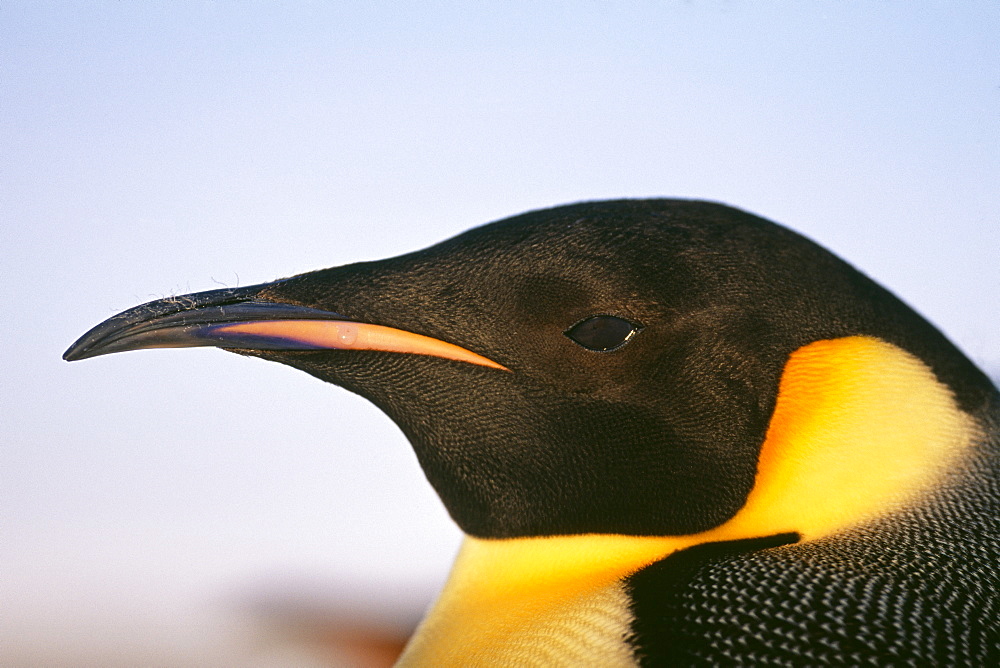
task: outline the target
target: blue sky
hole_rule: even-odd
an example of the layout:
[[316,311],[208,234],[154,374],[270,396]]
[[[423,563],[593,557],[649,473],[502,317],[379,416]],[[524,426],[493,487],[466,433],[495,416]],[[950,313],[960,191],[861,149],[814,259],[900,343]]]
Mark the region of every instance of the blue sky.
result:
[[[0,2],[0,277],[4,281],[0,409],[6,440],[0,453],[0,587],[12,594],[13,655],[60,666],[64,656],[105,656],[88,636],[105,636],[127,660],[152,652],[175,665],[233,652],[222,630],[242,602],[285,590],[418,611],[446,570],[459,539],[401,436],[388,419],[358,398],[287,368],[209,350],[145,351],[66,365],[59,355],[83,331],[121,309],[164,295],[274,279],[312,269],[412,251],[481,223],[543,206],[608,197],[676,196],[721,200],[791,226],[834,250],[917,307],[995,376],[1000,372],[1000,39],[1000,11],[995,3],[691,2],[507,3],[491,10],[472,3],[82,3]],[[215,620],[198,626],[177,621],[185,616]]]

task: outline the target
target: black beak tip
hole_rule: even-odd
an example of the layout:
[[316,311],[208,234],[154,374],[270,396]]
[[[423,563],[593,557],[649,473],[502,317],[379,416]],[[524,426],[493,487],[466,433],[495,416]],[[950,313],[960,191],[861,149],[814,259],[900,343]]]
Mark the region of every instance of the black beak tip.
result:
[[221,313],[223,308],[244,307],[258,295],[264,285],[255,285],[242,288],[227,288],[156,300],[132,308],[115,315],[90,329],[67,349],[62,356],[65,361],[76,361],[136,348],[129,346],[116,344],[135,329],[157,321],[167,324],[175,321],[196,318],[203,313],[207,318],[216,313]]
[[[261,337],[241,338],[233,334],[211,335],[213,325],[252,321],[293,319],[298,320],[347,320],[335,312],[260,299],[261,290],[275,283],[240,288],[216,290],[157,300],[131,308],[108,319],[89,330],[64,352],[63,360],[76,361],[112,353],[151,348],[163,348],[208,346],[232,349],[261,349]],[[284,340],[280,349],[314,347],[298,345]]]
[[102,355],[108,353],[115,351],[100,345],[105,338],[106,323],[102,323],[87,332],[76,341],[63,353],[62,358],[66,361],[72,362]]
[[66,361],[76,361],[89,358],[88,357],[97,356],[89,353],[86,336],[78,340],[67,349],[62,355],[62,359]]

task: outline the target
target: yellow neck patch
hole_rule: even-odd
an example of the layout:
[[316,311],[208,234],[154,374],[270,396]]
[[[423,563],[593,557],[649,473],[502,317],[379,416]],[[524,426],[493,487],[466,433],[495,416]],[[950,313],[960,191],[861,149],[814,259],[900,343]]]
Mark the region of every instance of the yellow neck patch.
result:
[[[602,614],[610,619],[602,633],[609,634],[603,665],[619,664],[631,618],[627,599],[616,598],[621,579],[676,551],[702,543],[759,537],[797,531],[805,541],[821,538],[900,508],[933,486],[975,440],[979,430],[971,418],[957,408],[952,394],[919,359],[895,346],[867,336],[813,342],[791,354],[781,378],[777,402],[760,456],[756,481],[742,510],[717,528],[694,535],[656,537],[585,535],[496,540],[466,538],[444,591],[410,643],[400,663],[439,666],[505,662],[514,646],[523,647],[525,638],[537,638],[538,650],[551,658],[553,644],[575,650],[590,638],[575,618],[604,605]],[[569,630],[560,638],[536,631],[555,625]]]

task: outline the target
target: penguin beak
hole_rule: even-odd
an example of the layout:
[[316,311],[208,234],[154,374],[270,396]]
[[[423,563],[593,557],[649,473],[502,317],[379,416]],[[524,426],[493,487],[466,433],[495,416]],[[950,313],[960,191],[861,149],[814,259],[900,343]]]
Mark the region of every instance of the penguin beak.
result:
[[237,350],[372,350],[435,356],[505,370],[504,366],[464,348],[438,339],[390,327],[354,321],[333,312],[296,305],[262,300],[258,295],[269,286],[215,290],[153,301],[122,312],[88,331],[63,354],[65,360],[74,361],[111,353],[153,348],[196,347],[206,346]]

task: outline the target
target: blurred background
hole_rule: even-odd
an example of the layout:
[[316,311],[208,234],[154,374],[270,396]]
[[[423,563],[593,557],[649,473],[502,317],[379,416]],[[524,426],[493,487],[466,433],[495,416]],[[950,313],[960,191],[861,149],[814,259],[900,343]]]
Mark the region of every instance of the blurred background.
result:
[[588,199],[661,196],[715,199],[745,208],[802,231],[884,283],[936,323],[996,378],[1000,363],[1000,6],[990,1],[890,3],[701,1],[444,3],[436,2],[0,2],[0,427],[0,666],[375,666],[389,660],[442,583],[460,539],[398,431],[386,417],[357,397],[285,367],[207,349],[146,351],[65,364],[61,352],[92,325],[139,302],[186,292],[261,282],[313,269],[413,251],[481,223],[535,208]]

